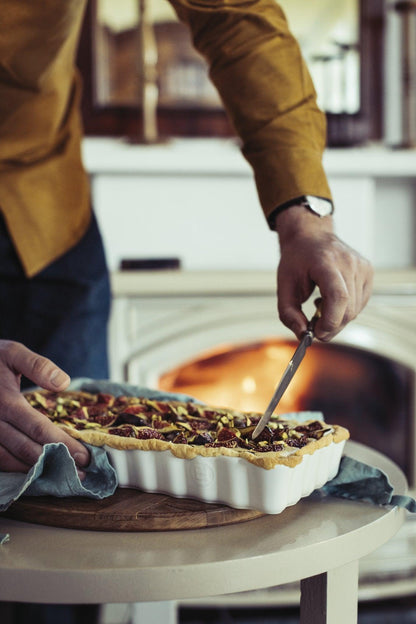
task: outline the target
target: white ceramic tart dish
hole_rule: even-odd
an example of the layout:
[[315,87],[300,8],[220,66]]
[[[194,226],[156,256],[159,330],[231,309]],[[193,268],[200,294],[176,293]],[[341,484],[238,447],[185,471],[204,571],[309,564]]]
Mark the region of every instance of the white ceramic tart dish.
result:
[[345,428],[328,424],[316,418],[298,421],[293,414],[280,417],[274,416],[264,431],[255,442],[250,437],[262,414],[246,413],[189,402],[147,400],[136,397],[115,397],[101,393],[96,395],[80,392],[52,393],[43,391],[27,393],[26,397],[29,402],[71,435],[87,443],[104,447],[117,473],[119,486],[137,488],[149,492],[159,492],[177,497],[194,498],[206,502],[218,502],[240,509],[255,509],[268,514],[277,514],[323,485],[337,474],[345,442],[349,435]]
[[196,456],[192,459],[184,460],[173,455],[168,451],[146,451],[135,450],[125,451],[106,447],[111,462],[116,470],[120,487],[134,487],[144,491],[166,493],[176,497],[193,498],[206,502],[218,502],[240,509],[255,509],[268,514],[279,514],[287,507],[293,505],[336,476],[345,443],[341,441],[318,449],[312,455],[304,454],[301,462],[293,467],[280,464],[269,470],[257,466],[241,458],[218,455],[214,457]]

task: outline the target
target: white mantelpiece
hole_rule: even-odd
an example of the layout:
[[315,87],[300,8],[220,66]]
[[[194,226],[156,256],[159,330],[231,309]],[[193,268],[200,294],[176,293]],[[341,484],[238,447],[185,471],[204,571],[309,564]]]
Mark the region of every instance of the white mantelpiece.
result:
[[[192,173],[204,173],[208,175],[251,175],[251,168],[241,155],[237,142],[232,139],[225,140],[209,139],[173,139],[165,143],[153,145],[138,145],[127,142],[122,139],[100,138],[88,137],[83,141],[83,153],[85,166],[92,175],[112,175],[119,174],[188,175]],[[328,148],[324,155],[324,165],[328,175],[386,178],[416,178],[416,150],[391,150],[379,144],[349,148]]]
[[[275,235],[269,231],[259,206],[251,170],[234,141],[210,139],[175,140],[155,146],[139,146],[115,139],[88,138],[84,141],[83,150],[85,165],[91,177],[93,201],[103,233],[110,269],[117,270],[121,258],[179,257],[185,270],[268,270],[276,267],[278,252]],[[381,145],[346,149],[328,149],[323,159],[334,197],[336,208],[335,221],[338,235],[371,260],[376,268],[403,268],[416,265],[416,150],[389,150]]]

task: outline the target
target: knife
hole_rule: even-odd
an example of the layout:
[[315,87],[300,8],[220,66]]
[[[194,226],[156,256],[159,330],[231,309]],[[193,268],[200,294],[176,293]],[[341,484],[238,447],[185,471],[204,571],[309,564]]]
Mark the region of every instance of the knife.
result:
[[273,413],[277,405],[291,381],[299,366],[303,359],[307,349],[312,343],[314,336],[314,331],[316,322],[321,316],[322,297],[315,300],[316,311],[314,315],[308,323],[307,328],[296,350],[280,380],[278,385],[266,410],[252,433],[252,440],[256,439],[264,429],[270,420]]

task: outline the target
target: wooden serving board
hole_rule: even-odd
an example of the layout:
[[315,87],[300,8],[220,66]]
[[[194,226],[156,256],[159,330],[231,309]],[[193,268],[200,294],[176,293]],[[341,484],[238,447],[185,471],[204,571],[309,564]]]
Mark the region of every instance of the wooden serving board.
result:
[[21,521],[65,528],[104,531],[157,531],[195,529],[219,526],[246,521],[263,516],[262,511],[234,509],[222,504],[210,504],[191,499],[177,498],[162,494],[149,493],[127,488],[118,488],[113,495],[102,500],[98,500],[81,497],[58,498],[46,496],[42,497],[23,497],[14,503],[2,515]]

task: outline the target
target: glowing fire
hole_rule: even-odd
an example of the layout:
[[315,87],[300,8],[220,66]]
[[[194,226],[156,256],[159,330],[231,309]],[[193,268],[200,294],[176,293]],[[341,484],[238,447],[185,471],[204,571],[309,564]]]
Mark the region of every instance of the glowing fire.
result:
[[[277,384],[296,348],[296,341],[268,340],[263,342],[241,346],[231,345],[223,346],[200,355],[195,359],[176,368],[162,375],[159,380],[159,386],[162,390],[189,394],[209,404],[247,411],[264,412]],[[316,361],[310,354],[310,349],[279,404],[277,412],[284,413],[301,409],[302,401],[315,375]]]

